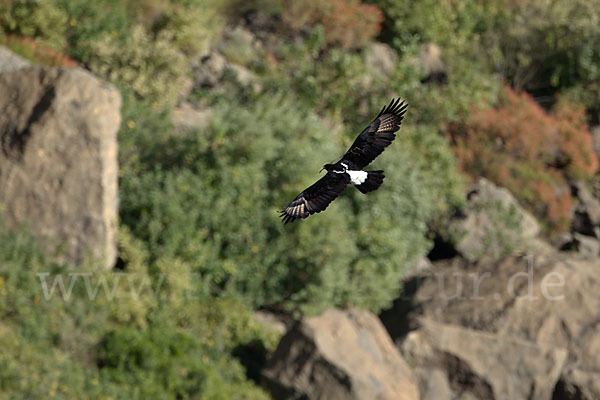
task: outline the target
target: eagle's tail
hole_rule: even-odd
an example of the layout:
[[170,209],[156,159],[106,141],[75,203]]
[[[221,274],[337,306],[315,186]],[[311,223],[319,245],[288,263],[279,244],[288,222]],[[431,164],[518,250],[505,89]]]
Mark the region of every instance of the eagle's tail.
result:
[[368,174],[366,179],[363,183],[359,185],[355,185],[358,190],[365,194],[369,192],[373,191],[379,188],[382,183],[385,176],[383,170],[377,170],[375,171],[364,171]]

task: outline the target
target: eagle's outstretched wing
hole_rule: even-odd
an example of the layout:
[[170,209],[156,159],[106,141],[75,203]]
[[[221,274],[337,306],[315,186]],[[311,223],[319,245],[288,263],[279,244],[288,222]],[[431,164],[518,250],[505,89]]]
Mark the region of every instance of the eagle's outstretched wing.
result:
[[281,221],[286,224],[300,218],[304,219],[313,214],[325,210],[328,206],[345,188],[349,182],[348,174],[338,174],[333,172],[329,172],[314,184],[301,193],[281,211],[280,217],[284,219]]
[[396,100],[392,99],[389,105],[383,108],[379,114],[368,127],[363,130],[340,161],[346,160],[351,161],[355,168],[362,169],[374,160],[395,138],[395,132],[399,130],[402,121],[407,108],[407,104],[399,98]]

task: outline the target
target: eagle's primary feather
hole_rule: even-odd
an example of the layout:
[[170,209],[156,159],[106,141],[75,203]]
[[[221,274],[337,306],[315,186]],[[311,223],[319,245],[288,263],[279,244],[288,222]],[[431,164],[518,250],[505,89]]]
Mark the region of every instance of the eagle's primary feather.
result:
[[344,174],[339,174],[332,172],[328,172],[324,177],[298,195],[281,213],[284,223],[292,222],[296,219],[301,218],[306,218],[310,215],[320,212],[326,209],[331,202],[343,191],[349,182],[349,177]]
[[408,105],[400,99],[392,100],[389,105],[383,108],[379,114],[368,127],[364,129],[341,159],[336,164],[325,164],[327,174],[314,184],[301,193],[281,211],[282,222],[286,223],[305,218],[313,214],[325,210],[328,206],[345,188],[350,183],[354,184],[363,194],[377,189],[382,184],[384,177],[383,171],[363,171],[364,167],[371,163],[395,138],[395,133],[399,129]]
[[366,127],[356,139],[347,152],[339,162],[346,160],[352,161],[357,168],[362,169],[372,162],[395,139],[395,132],[399,130],[402,121],[407,108],[407,104],[399,99],[391,101],[388,106],[383,108],[379,114],[368,127]]

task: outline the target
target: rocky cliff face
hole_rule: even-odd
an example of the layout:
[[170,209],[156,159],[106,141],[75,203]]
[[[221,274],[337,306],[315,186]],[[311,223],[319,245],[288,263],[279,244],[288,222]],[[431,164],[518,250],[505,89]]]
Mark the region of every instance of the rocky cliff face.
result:
[[118,174],[116,135],[120,124],[120,95],[116,89],[81,69],[45,68],[31,65],[0,47],[0,188],[0,210],[5,223],[12,225],[24,224],[51,249],[58,249],[65,259],[77,265],[90,255],[106,267],[112,267],[116,257],[116,244],[115,240],[118,212],[117,178]]
[[[600,331],[598,325],[600,314],[600,299],[595,295],[600,289],[597,276],[600,261],[549,251],[543,254],[521,257],[513,256],[497,261],[480,261],[472,263],[459,259],[438,263],[425,274],[413,278],[406,285],[406,291],[393,308],[382,314],[382,318],[408,362],[414,366],[425,398],[441,400],[459,398],[492,399],[600,399],[596,383],[600,378],[597,368],[600,364]],[[432,386],[439,390],[434,395],[425,395]],[[432,382],[432,371],[436,371],[437,383]]]

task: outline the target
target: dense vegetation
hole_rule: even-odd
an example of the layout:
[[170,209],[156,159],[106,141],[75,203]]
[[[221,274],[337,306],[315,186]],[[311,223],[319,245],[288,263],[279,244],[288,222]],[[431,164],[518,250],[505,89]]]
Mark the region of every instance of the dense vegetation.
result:
[[[545,223],[548,233],[567,228],[571,197],[568,179],[590,180],[597,169],[587,124],[599,122],[600,4],[597,0],[520,1],[506,0],[367,0],[124,0],[5,0],[0,3],[0,42],[31,60],[47,65],[82,66],[114,83],[123,94],[123,122],[120,134],[120,270],[99,273],[92,265],[68,266],[43,253],[25,232],[0,231],[0,312],[4,322],[0,331],[0,391],[13,398],[268,398],[267,394],[244,375],[244,346],[272,349],[277,338],[253,322],[250,311],[263,307],[297,315],[313,314],[327,307],[353,305],[377,311],[388,305],[398,293],[404,266],[432,249],[432,235],[443,228],[443,220],[460,206],[468,177],[485,176],[510,190]],[[284,228],[275,212],[315,179],[319,168],[342,152],[381,106],[399,94],[411,104],[398,141],[375,164],[388,171],[385,188],[366,197],[350,189],[321,215]],[[214,50],[251,77],[245,82],[229,70],[215,86],[190,85],[196,65]],[[184,100],[211,113],[206,124],[188,132],[174,129],[172,108]],[[41,281],[51,287],[56,278],[70,279],[79,271],[70,299],[43,295]],[[391,68],[384,71],[374,59],[380,41],[395,51]],[[90,289],[103,282],[100,292],[114,287],[115,296],[89,296]],[[442,51],[435,72],[426,48]],[[235,25],[255,34],[251,41]],[[130,281],[141,291],[132,294]]]

